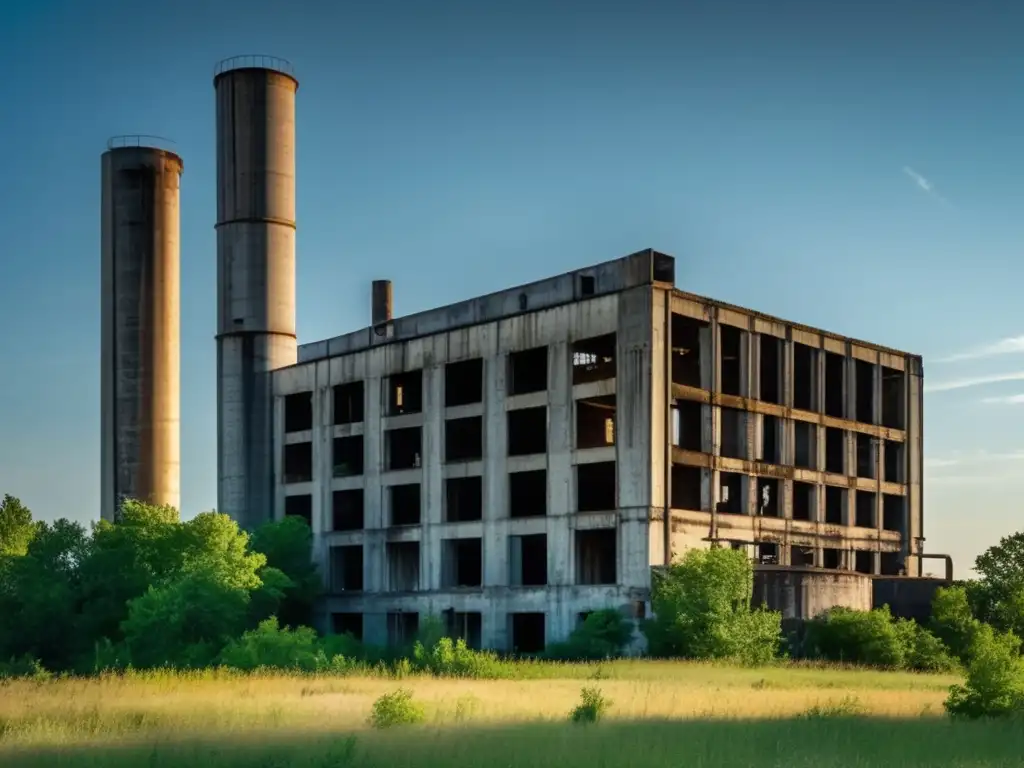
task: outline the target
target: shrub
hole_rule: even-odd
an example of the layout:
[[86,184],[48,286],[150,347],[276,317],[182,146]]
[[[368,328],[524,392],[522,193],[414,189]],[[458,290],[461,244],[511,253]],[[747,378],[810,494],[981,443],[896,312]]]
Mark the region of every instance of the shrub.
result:
[[860,701],[854,696],[848,695],[838,701],[830,701],[824,704],[816,704],[800,715],[800,719],[818,719],[845,718],[863,715],[865,710]]
[[906,664],[908,668],[923,672],[951,672],[959,667],[958,659],[951,655],[949,651],[939,638],[930,631],[911,621],[905,621],[912,633]]
[[632,623],[624,617],[620,611],[613,609],[602,609],[589,614],[583,623],[572,632],[566,641],[553,644],[546,649],[545,656],[549,659],[567,661],[601,660],[622,655],[623,651],[632,639],[633,629]]
[[400,689],[391,693],[383,695],[374,702],[369,720],[369,724],[374,728],[381,729],[404,725],[410,725],[423,722],[425,718],[425,713],[422,706],[413,700],[411,692]]
[[42,682],[52,678],[52,674],[46,670],[38,659],[27,655],[19,658],[13,658],[6,662],[0,662],[0,680],[11,678],[22,678]]
[[934,633],[949,650],[952,655],[966,663],[969,659],[972,647],[981,629],[981,623],[973,614],[967,589],[962,586],[952,586],[937,590],[932,602],[932,615],[931,628]]
[[906,629],[902,629],[893,621],[888,606],[870,611],[859,611],[841,607],[835,607],[808,623],[804,646],[808,655],[826,660],[891,668],[899,668],[905,665],[908,655],[908,641]]
[[570,712],[570,721],[574,723],[595,723],[599,721],[610,707],[612,702],[603,695],[599,688],[593,687],[586,687],[581,690],[581,702]]
[[316,632],[306,626],[293,629],[280,627],[276,617],[272,617],[259,623],[256,629],[245,632],[239,639],[230,641],[222,652],[220,658],[221,663],[226,666],[248,671],[264,668],[313,672],[326,665],[326,656],[319,650]]
[[441,637],[430,649],[419,642],[414,646],[412,664],[414,668],[441,677],[474,678],[495,678],[505,676],[503,666],[496,654],[488,651],[476,651],[469,649],[464,640],[460,639],[453,642],[451,638]]
[[1011,633],[1000,634],[987,625],[980,625],[970,649],[965,685],[953,685],[944,704],[946,711],[952,716],[972,719],[1002,717],[1019,713],[1024,709],[1024,663],[1019,656],[1020,640]]

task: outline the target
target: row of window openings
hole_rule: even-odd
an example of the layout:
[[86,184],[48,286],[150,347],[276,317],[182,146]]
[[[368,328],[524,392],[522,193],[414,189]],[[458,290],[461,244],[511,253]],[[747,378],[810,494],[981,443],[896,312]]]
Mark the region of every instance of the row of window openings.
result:
[[[608,395],[576,401],[575,445],[579,450],[615,445],[616,396]],[[547,453],[548,425],[547,406],[507,411],[507,456],[521,456]],[[444,427],[444,462],[451,463],[479,460],[484,456],[484,428],[482,415],[446,420]],[[418,468],[422,463],[422,428],[418,426],[386,430],[384,434],[385,467],[388,471]],[[333,438],[333,477],[361,476],[365,470],[364,435]],[[311,442],[286,444],[283,449],[283,475],[285,484],[311,481],[313,477],[313,448]]]
[[[796,545],[790,545],[790,565],[797,567],[818,567],[836,570],[849,570],[870,575],[905,575],[903,564],[903,555],[899,552],[879,552],[878,569],[876,569],[875,552],[864,550],[842,550],[835,548],[822,548],[819,563],[815,548]],[[779,565],[783,545],[776,542],[757,542],[753,545],[755,562],[765,565]],[[748,545],[744,542],[729,542],[733,549],[746,549]],[[842,556],[844,551],[849,555],[845,563]]]
[[[617,538],[615,529],[577,530],[574,537],[576,562],[575,585],[613,585],[617,583]],[[454,538],[441,541],[440,585],[442,589],[483,588],[483,538]],[[508,567],[508,586],[518,587],[548,586],[548,550],[547,533],[509,536]],[[389,542],[385,544],[385,592],[416,592],[426,587],[421,578],[421,542]],[[364,544],[331,546],[330,551],[331,591],[335,594],[364,591]]]
[[[616,336],[612,333],[575,342],[572,349],[572,380],[574,385],[615,377],[615,354]],[[507,394],[512,396],[548,390],[548,350],[546,346],[508,354],[507,362]],[[483,402],[484,380],[484,366],[481,358],[445,364],[444,407],[455,407]],[[423,369],[389,376],[383,381],[386,415],[391,416],[423,412]],[[365,388],[363,380],[333,387],[334,424],[361,423],[365,418]],[[310,430],[313,424],[312,391],[287,395],[284,399],[285,431],[289,433]]]
[[[818,426],[808,422],[793,420],[792,466],[813,470],[821,469],[830,473],[877,479],[877,451],[882,447],[883,481],[905,483],[905,445],[899,441],[884,440],[860,433],[854,433],[854,465],[848,468],[846,444],[848,431],[831,427],[825,427],[824,466],[818,467]],[[790,463],[783,461],[782,441],[783,419],[770,415],[759,415],[739,409],[720,407],[720,455],[727,458],[752,459],[771,464]],[[709,430],[704,427],[705,416],[710,419],[711,407],[694,401],[677,400],[672,405],[673,429],[673,444],[686,450],[709,452]],[[760,439],[754,441],[755,456],[748,456],[747,419],[761,419]]]
[[[905,429],[905,377],[903,372],[881,365],[881,412],[876,414],[875,364],[792,341],[793,371],[793,408],[899,429]],[[756,384],[756,400],[783,405],[783,361],[785,340],[768,334],[753,334],[725,324],[719,326],[721,357],[719,388],[723,394],[755,397],[755,391],[750,391]],[[709,323],[673,313],[672,318],[672,383],[706,389],[711,389],[711,329]],[[757,344],[758,380],[745,385],[742,361],[751,340]],[[848,404],[845,394],[849,385],[847,370],[852,365],[853,404]],[[819,355],[824,355],[824,396],[819,390]]]
[[[598,462],[575,466],[577,512],[611,512],[617,508],[615,462]],[[541,469],[508,473],[508,516],[514,519],[546,516],[548,503],[547,470]],[[443,518],[444,522],[469,522],[483,520],[483,477],[446,478],[444,485]],[[387,525],[393,527],[421,525],[422,516],[422,493],[420,483],[390,485],[385,488],[385,505]],[[356,488],[334,491],[332,495],[331,530],[338,531],[364,530],[366,522],[364,489]],[[285,516],[300,516],[312,525],[312,496],[307,494],[285,496]]]

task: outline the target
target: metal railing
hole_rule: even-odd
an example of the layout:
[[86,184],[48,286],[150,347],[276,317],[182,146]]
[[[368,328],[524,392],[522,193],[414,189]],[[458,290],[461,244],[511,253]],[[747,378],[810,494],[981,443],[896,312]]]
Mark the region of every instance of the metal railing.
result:
[[122,148],[150,148],[176,152],[176,143],[172,140],[161,136],[142,134],[135,134],[133,135],[120,135],[109,138],[107,142],[107,149],[110,150]]
[[288,60],[273,56],[258,54],[244,54],[223,59],[216,64],[214,70],[214,77],[237,69],[265,69],[278,72],[295,78],[294,67]]

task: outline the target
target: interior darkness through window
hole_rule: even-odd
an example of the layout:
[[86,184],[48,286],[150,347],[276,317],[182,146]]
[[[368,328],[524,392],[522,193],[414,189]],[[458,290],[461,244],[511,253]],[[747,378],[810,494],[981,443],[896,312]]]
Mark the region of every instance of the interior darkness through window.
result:
[[387,490],[390,504],[390,525],[395,526],[419,525],[421,516],[420,483],[389,486]]
[[616,465],[614,461],[582,464],[576,466],[577,483],[577,508],[579,512],[600,511],[611,511],[617,509],[616,486]]
[[364,492],[362,488],[350,489],[333,491],[332,498],[332,530],[341,531],[361,530],[364,526]]
[[537,407],[507,411],[508,455],[513,456],[545,453],[547,449],[547,409],[544,405]]
[[312,429],[313,416],[312,405],[312,392],[304,392],[288,395],[284,398],[285,412],[285,431],[289,433],[303,431]]
[[701,471],[700,467],[695,467],[677,464],[673,464],[671,471],[671,505],[673,509],[693,510],[698,511],[702,509],[701,490],[702,482]]
[[387,459],[387,469],[392,470],[398,470],[416,468],[421,467],[421,427],[411,427],[385,431],[385,440]]
[[842,355],[831,352],[826,352],[825,373],[825,414],[841,419],[845,417],[845,359]]
[[726,325],[720,325],[720,338],[722,347],[721,378],[721,390],[725,395],[742,396],[742,373],[743,367],[741,362],[742,348],[742,340],[744,333],[741,329]]
[[339,477],[358,476],[364,473],[364,439],[362,435],[354,435],[346,437],[338,437],[333,439],[333,477]]
[[510,517],[515,518],[546,516],[547,488],[547,481],[546,470],[541,469],[509,473],[509,509]]
[[873,373],[874,365],[868,362],[857,359],[855,368],[856,388],[856,420],[863,423],[875,423],[874,414],[874,377]]
[[616,377],[616,335],[612,333],[573,342],[572,351],[572,380],[574,385],[612,378]]
[[312,527],[312,496],[308,494],[300,495],[289,495],[285,497],[285,516],[292,516],[300,518],[304,520],[308,526]]
[[457,478],[449,478],[445,480],[446,504],[445,512],[447,522],[460,522],[480,520],[482,516],[483,499],[482,495],[482,478],[478,476]]
[[672,351],[672,383],[687,386],[700,388],[702,383],[701,374],[701,331],[708,328],[708,324],[689,317],[673,313],[671,319]]
[[548,375],[548,351],[546,346],[510,353],[508,357],[508,394],[512,396],[546,390]]
[[483,402],[483,360],[478,358],[463,361],[448,363],[445,368],[445,407],[453,407]]
[[284,445],[283,467],[284,483],[289,484],[311,481],[313,476],[312,455],[312,442],[307,442],[288,444]]
[[760,401],[778,404],[781,403],[781,340],[774,336],[766,334],[759,334],[760,352]]
[[334,424],[358,423],[364,421],[364,385],[362,381],[357,381],[335,386],[333,390],[334,412]]
[[445,422],[445,463],[450,463],[476,460],[482,458],[483,452],[483,416],[473,416],[457,419],[450,419]]
[[703,434],[703,406],[699,402],[687,400],[675,400],[673,404],[673,444],[685,450],[702,452]]
[[794,399],[793,404],[794,408],[810,411],[816,410],[815,404],[816,396],[817,369],[816,365],[818,350],[801,343],[793,343],[794,365]]

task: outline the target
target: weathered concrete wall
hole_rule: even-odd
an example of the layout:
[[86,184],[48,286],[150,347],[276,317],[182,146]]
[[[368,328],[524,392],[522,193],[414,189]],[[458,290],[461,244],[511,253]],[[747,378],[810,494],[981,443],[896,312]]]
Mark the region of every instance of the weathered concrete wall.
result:
[[775,566],[756,566],[754,576],[753,606],[765,605],[772,610],[780,611],[784,620],[809,620],[834,607],[839,606],[856,610],[870,610],[872,606],[872,577],[862,574],[812,568],[795,568]]
[[873,599],[874,607],[889,606],[893,616],[912,619],[923,622],[931,618],[931,604],[937,590],[941,587],[947,587],[951,584],[946,579],[922,577],[878,577],[873,578]]

